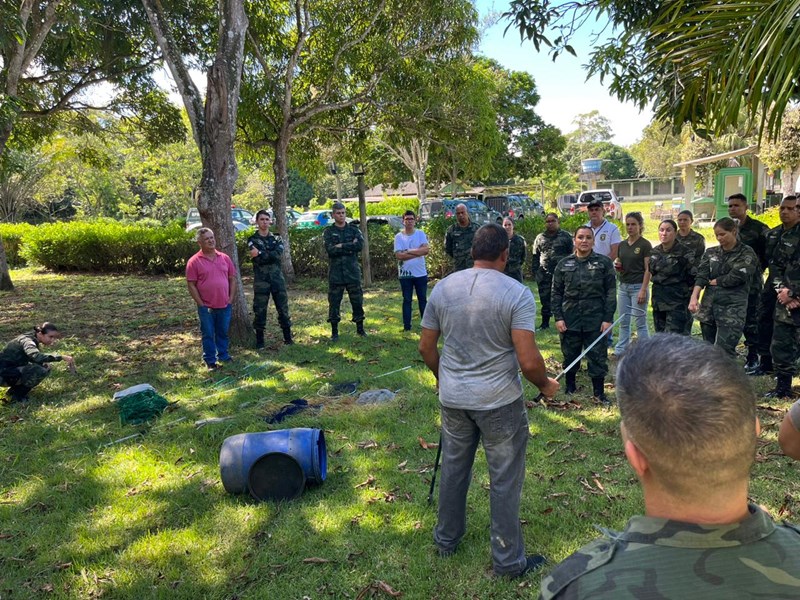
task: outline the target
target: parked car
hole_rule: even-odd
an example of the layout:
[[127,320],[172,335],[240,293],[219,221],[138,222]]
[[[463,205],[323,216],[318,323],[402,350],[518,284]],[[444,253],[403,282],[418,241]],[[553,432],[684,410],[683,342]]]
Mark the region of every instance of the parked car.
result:
[[293,226],[298,229],[321,228],[326,226],[332,223],[332,212],[329,210],[314,210],[301,214]]
[[[286,211],[287,226],[290,227],[294,225],[302,214],[302,213],[291,208],[287,206]],[[272,209],[269,209],[269,213],[274,223],[274,214]],[[254,222],[255,224],[255,217]]]
[[615,191],[610,189],[598,189],[581,192],[576,202],[570,205],[570,214],[572,215],[578,212],[586,211],[590,202],[598,199],[602,201],[605,209],[606,215],[611,218],[619,220],[623,219],[623,209],[621,205],[622,197],[618,197]]
[[443,210],[443,202],[440,200],[427,200],[420,203],[420,211],[419,220],[422,222],[429,221],[432,219],[441,215]]
[[[367,224],[389,225],[394,231],[400,231],[404,228],[403,219],[402,217],[395,215],[367,215]],[[351,221],[351,224],[358,226],[360,223],[360,219],[356,218]]]
[[464,198],[456,200],[456,205],[460,203],[466,204],[471,220],[481,225],[494,222],[498,223],[502,223],[503,217],[500,212],[490,208],[487,204],[475,198]]
[[[234,227],[236,231],[242,231],[251,227],[253,220],[253,214],[246,210],[234,207],[232,207],[231,214]],[[195,206],[187,211],[185,231],[193,231],[202,227],[199,211]]]
[[557,205],[560,211],[564,214],[570,214],[571,206],[577,202],[579,194],[575,193],[576,194],[565,194],[558,197],[557,201]]
[[484,202],[493,210],[499,213],[503,218],[509,217],[513,220],[523,219],[527,216],[541,215],[545,213],[543,206],[526,195],[522,194],[510,194],[508,195],[502,195],[488,196],[484,197]]

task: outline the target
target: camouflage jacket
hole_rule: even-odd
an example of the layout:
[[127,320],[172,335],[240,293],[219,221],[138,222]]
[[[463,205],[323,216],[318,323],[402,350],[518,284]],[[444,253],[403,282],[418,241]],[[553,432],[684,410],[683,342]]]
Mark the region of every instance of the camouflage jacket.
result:
[[766,235],[769,230],[768,226],[762,222],[754,219],[748,216],[743,225],[739,226],[739,239],[746,245],[752,248],[758,259],[759,271],[763,271],[767,267],[766,248]]
[[[325,248],[330,260],[328,277],[330,283],[336,284],[359,283],[361,279],[361,275],[358,256],[363,246],[363,235],[358,227],[350,225],[340,228],[334,224],[325,228],[323,235]],[[342,248],[337,248],[337,244],[342,244]]]
[[652,307],[658,311],[666,311],[688,306],[696,274],[696,270],[693,265],[694,259],[694,250],[687,244],[675,243],[668,251],[660,244],[654,247],[651,252],[649,265],[650,269],[652,286]]
[[776,525],[767,514],[755,505],[749,505],[750,516],[740,523],[729,525],[703,526],[664,519],[637,516],[631,519],[623,532],[603,530],[604,536],[585,546],[562,562],[541,582],[540,599],[578,600],[583,598],[620,600],[635,599],[683,600],[690,598],[708,600],[729,600],[737,598],[800,598],[800,529],[788,524]]
[[517,234],[515,234],[509,241],[509,254],[507,263],[505,269],[505,273],[514,272],[519,272],[521,275],[521,270],[525,260],[527,252],[526,243],[523,237]]
[[569,330],[598,331],[602,322],[613,322],[616,309],[616,278],[613,263],[608,257],[592,252],[588,257],[582,258],[572,255],[561,260],[556,267],[553,277],[551,297],[551,310],[556,321],[563,320]]
[[471,256],[471,250],[473,238],[475,233],[480,226],[471,221],[467,227],[461,227],[456,223],[452,224],[448,229],[445,236],[445,253],[453,259],[455,272],[472,267],[474,262]]
[[55,354],[46,354],[39,351],[39,344],[36,338],[36,333],[32,331],[28,333],[20,335],[7,344],[4,349],[0,352],[0,367],[21,367],[33,363],[41,365],[45,363],[61,361],[62,359],[61,355]]
[[[758,260],[752,249],[743,243],[739,242],[729,251],[725,252],[721,246],[709,248],[705,253],[697,270],[697,274],[694,285],[705,289],[702,300],[701,311],[698,315],[698,319],[705,322],[703,318],[714,304],[718,308],[730,308],[734,310],[745,310],[747,305],[749,288],[754,274],[758,269]],[[709,281],[716,279],[716,286],[708,285]]]
[[537,236],[532,247],[532,272],[537,281],[542,277],[549,275],[551,276],[560,260],[572,254],[573,248],[573,240],[571,235],[566,231],[559,229],[553,236],[546,233],[542,233]]
[[[796,245],[794,253],[790,258],[780,280],[782,286],[787,288],[793,293],[796,298],[800,298],[800,247]],[[795,309],[791,312],[783,305],[777,301],[774,319],[779,322],[796,326],[800,325],[800,316],[797,315],[800,309]]]
[[692,265],[696,267],[700,262],[705,251],[705,239],[702,235],[692,229],[686,237],[679,234],[676,236],[676,240],[680,243],[690,248],[693,253]]
[[767,283],[771,286],[774,281],[783,279],[785,270],[792,260],[800,246],[800,222],[787,231],[780,225],[768,231],[766,235],[766,250],[769,272]]
[[256,248],[259,252],[258,256],[252,257],[254,272],[254,283],[258,284],[259,282],[284,283],[281,265],[281,257],[284,251],[284,244],[281,238],[270,233],[265,237],[256,232],[248,238],[247,244],[249,249]]

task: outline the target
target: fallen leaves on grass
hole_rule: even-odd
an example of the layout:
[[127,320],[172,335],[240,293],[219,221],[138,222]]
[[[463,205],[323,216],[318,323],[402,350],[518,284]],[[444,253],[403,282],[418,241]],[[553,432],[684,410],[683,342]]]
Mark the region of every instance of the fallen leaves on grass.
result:
[[420,436],[419,438],[418,436],[418,441],[421,447],[426,450],[439,448],[439,444],[435,442],[431,443],[425,440]]
[[401,597],[403,593],[394,589],[383,581],[375,581],[364,588],[360,591],[355,600],[364,600],[367,598],[373,598],[382,593],[394,597]]
[[331,560],[318,557],[310,557],[302,560],[303,563],[308,564],[324,564],[332,562]]
[[369,486],[375,483],[376,479],[373,475],[369,475],[367,480],[355,486],[355,489],[357,489]]
[[359,442],[357,445],[358,448],[363,449],[368,449],[377,448],[379,447],[377,442],[373,440],[365,440],[367,441]]

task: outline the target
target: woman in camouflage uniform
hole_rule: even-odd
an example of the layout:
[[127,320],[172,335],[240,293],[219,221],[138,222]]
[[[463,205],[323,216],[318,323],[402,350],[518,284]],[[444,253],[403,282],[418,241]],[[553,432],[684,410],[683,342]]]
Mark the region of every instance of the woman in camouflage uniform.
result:
[[688,335],[686,328],[687,310],[697,270],[693,267],[694,253],[690,247],[677,241],[678,226],[673,220],[667,219],[660,222],[658,233],[661,244],[654,247],[650,256],[650,267],[652,286],[652,309],[655,332],[667,332]]
[[[724,217],[716,222],[714,226],[715,235],[720,245],[706,250],[698,268],[695,283],[689,304],[689,311],[696,314],[700,322],[704,340],[721,347],[732,357],[736,356],[735,350],[744,328],[748,299],[749,285],[758,266],[758,259],[753,249],[739,241],[737,224],[730,217]],[[699,299],[702,289],[706,289],[701,303]]]
[[0,353],[0,385],[9,387],[6,397],[6,402],[22,402],[27,401],[27,394],[50,374],[50,362],[64,361],[74,370],[74,360],[71,355],[45,354],[39,351],[40,344],[47,346],[52,345],[60,336],[60,332],[53,323],[46,322],[42,325],[34,327],[33,331],[20,335],[6,345]]
[[524,238],[514,232],[514,223],[511,218],[507,217],[503,221],[503,227],[507,233],[509,238],[509,254],[507,263],[504,272],[507,275],[522,283],[523,282],[522,269],[526,256],[526,244]]

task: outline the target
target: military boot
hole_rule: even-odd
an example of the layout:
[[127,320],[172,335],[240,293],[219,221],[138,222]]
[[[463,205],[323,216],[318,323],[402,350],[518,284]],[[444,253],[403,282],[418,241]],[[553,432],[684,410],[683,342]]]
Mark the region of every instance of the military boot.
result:
[[593,392],[593,396],[603,405],[609,405],[610,403],[604,392],[604,377],[593,377],[592,380]]
[[540,330],[544,330],[549,329],[549,317],[545,318],[543,317],[541,323],[539,327]]
[[364,328],[364,321],[360,321],[356,323],[357,329],[357,334],[362,337],[366,337],[368,335],[367,334]]
[[774,371],[771,355],[762,355],[759,364],[754,368],[748,371],[746,371],[747,375],[754,376],[772,375]]
[[256,335],[256,339],[255,348],[258,349],[263,349],[265,345],[264,336],[264,329],[256,329],[255,331]]
[[793,393],[791,385],[791,375],[779,374],[777,377],[777,383],[775,389],[764,394],[764,397],[777,399],[786,398],[793,398]]
[[284,343],[286,345],[293,345],[294,343],[291,328],[289,327],[282,328]]
[[17,403],[15,402],[23,403],[28,401],[28,394],[33,388],[25,386],[20,384],[12,386],[8,391],[7,396],[9,403]]
[[749,371],[755,369],[759,365],[758,354],[754,348],[750,347],[747,354],[746,361],[744,367],[745,371]]
[[566,372],[566,384],[565,392],[568,396],[577,392],[576,379],[576,372]]
[[336,342],[339,338],[338,325],[338,323],[331,323],[331,340],[332,342]]

